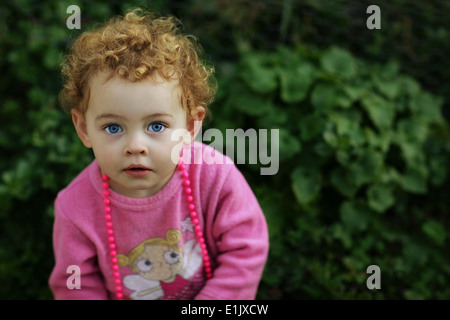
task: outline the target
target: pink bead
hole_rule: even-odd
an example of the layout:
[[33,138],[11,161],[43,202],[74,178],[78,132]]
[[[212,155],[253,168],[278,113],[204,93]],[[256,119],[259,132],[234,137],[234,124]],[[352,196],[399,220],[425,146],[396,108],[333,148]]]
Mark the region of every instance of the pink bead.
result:
[[180,164],[179,165],[179,169],[180,171],[184,171],[186,168],[186,166],[182,163]]
[[123,294],[120,292],[116,294],[116,297],[119,299],[123,299]]
[[197,231],[201,231],[202,230],[200,225],[195,225],[194,230]]
[[113,236],[109,236],[108,239],[108,240],[110,243],[114,243],[115,242],[115,238]]
[[186,187],[190,186],[191,183],[190,180],[186,179],[183,181],[184,186],[186,186]]
[[194,210],[195,209],[195,205],[192,203],[191,202],[188,206],[189,211],[190,210]]
[[206,249],[206,245],[207,244],[203,243],[200,245],[201,249]]
[[204,264],[205,269],[210,267],[211,266],[211,262],[209,261],[205,261]]
[[191,194],[192,193],[192,189],[188,187],[186,188],[185,189],[185,193],[187,194]]
[[105,213],[105,219],[108,221],[110,221],[112,218],[111,214],[107,213],[106,215]]
[[120,272],[116,271],[114,273],[113,271],[113,276],[116,278],[120,278]]
[[104,210],[106,213],[110,213],[111,211],[111,207],[107,206],[104,208]]
[[122,279],[117,278],[113,280],[115,281],[113,282],[117,285],[120,285],[122,283],[121,280]]
[[205,255],[205,257],[208,253],[208,251],[204,249],[202,251],[202,255]]
[[195,225],[199,223],[199,219],[198,218],[194,218],[192,221],[193,224]]
[[123,291],[121,290],[123,289],[122,286],[118,285],[117,285],[115,288],[117,292]]
[[114,264],[112,268],[113,268],[114,271],[118,271],[119,270],[119,266],[116,264]]
[[109,187],[109,183],[108,182],[104,182],[103,184],[103,188],[106,189],[110,188]]
[[203,261],[209,261],[210,257],[209,259],[209,256],[203,256]]
[[107,234],[109,235],[113,235],[114,232],[113,229],[107,229]]
[[118,253],[114,250],[113,249],[110,253],[111,256],[116,256],[117,254]]
[[187,196],[187,201],[190,202],[194,201],[193,200],[193,197],[190,195]]
[[118,260],[118,258],[117,257],[113,257],[111,260],[113,264],[117,264]]
[[206,271],[204,272],[210,273],[212,270],[210,266],[206,267],[206,265],[204,269]]
[[208,279],[212,278],[212,273],[210,272],[209,271],[206,275],[206,276]]
[[116,244],[114,243],[110,243],[109,246],[110,249],[115,249],[116,248]]
[[203,237],[203,233],[201,231],[197,231],[196,234],[197,238],[202,238]]
[[202,244],[203,243],[205,243],[205,239],[203,237],[199,237],[201,238],[198,238],[198,242]]
[[196,211],[191,211],[190,214],[191,218],[194,218],[198,216],[196,215],[198,215]]
[[104,190],[103,193],[104,197],[109,197],[110,196],[110,192],[108,190]]
[[111,201],[109,200],[111,199],[105,198],[103,201],[105,205],[110,205]]
[[106,227],[108,228],[112,228],[112,222],[108,221],[106,223]]
[[183,177],[181,178],[185,178],[185,179],[189,177],[189,175],[187,171],[183,171],[181,176]]
[[109,177],[105,174],[102,176],[103,181],[107,181]]

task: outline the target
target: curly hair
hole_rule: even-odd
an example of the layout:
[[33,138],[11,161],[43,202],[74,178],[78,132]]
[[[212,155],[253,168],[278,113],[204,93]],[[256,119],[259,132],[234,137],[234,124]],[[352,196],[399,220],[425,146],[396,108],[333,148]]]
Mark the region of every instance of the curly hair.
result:
[[100,71],[111,71],[111,77],[115,75],[133,82],[138,81],[157,74],[166,80],[177,80],[180,90],[181,104],[189,116],[193,107],[202,106],[207,111],[214,98],[216,87],[213,76],[214,68],[205,64],[199,57],[201,49],[194,36],[181,34],[180,21],[173,17],[157,17],[152,13],[139,9],[135,9],[122,17],[115,17],[105,24],[93,30],[82,33],[74,42],[69,53],[61,64],[61,70],[63,78],[63,88],[58,97],[63,108],[67,113],[75,107],[84,113],[87,109],[89,97],[89,81]]

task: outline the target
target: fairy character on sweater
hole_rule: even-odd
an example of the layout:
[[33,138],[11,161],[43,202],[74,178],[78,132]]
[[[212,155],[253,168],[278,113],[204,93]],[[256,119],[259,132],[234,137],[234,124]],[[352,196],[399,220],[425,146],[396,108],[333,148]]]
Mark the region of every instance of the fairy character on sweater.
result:
[[165,238],[151,238],[141,243],[137,246],[127,255],[119,254],[119,266],[129,266],[132,271],[137,274],[125,276],[123,282],[126,287],[134,291],[129,297],[138,300],[156,299],[176,293],[180,289],[186,287],[186,280],[193,276],[202,265],[202,258],[199,243],[192,239],[185,243],[184,250],[176,244],[182,239],[180,230],[168,230]]

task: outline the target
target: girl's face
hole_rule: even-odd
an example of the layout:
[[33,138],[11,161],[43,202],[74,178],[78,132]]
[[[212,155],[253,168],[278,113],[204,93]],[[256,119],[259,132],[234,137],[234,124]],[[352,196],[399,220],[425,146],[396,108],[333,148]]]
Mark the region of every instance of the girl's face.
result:
[[[172,159],[172,153],[180,142],[170,137],[175,130],[184,129],[192,138],[198,130],[194,126],[194,120],[201,121],[204,115],[204,108],[198,107],[196,116],[187,122],[186,113],[180,104],[179,93],[175,81],[162,81],[157,77],[157,82],[150,78],[135,83],[116,77],[106,80],[106,73],[100,73],[91,80],[89,102],[87,110],[84,116],[77,110],[72,110],[72,117],[78,134],[86,147],[92,148],[102,173],[108,175],[111,188],[122,195],[135,198],[141,198],[150,196],[158,192],[171,178],[175,170],[176,164]],[[198,127],[199,122],[195,122]]]

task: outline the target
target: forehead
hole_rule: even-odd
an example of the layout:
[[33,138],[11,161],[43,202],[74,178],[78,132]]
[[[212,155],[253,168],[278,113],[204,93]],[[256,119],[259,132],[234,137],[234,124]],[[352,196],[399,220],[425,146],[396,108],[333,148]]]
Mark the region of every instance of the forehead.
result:
[[93,108],[98,112],[112,111],[106,109],[116,109],[118,108],[123,110],[132,109],[135,113],[136,109],[144,111],[149,108],[153,111],[166,112],[178,112],[183,109],[181,105],[180,92],[177,80],[168,81],[157,75],[134,82],[124,79],[106,72],[99,72],[90,80],[90,90],[88,106],[88,110]]

